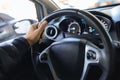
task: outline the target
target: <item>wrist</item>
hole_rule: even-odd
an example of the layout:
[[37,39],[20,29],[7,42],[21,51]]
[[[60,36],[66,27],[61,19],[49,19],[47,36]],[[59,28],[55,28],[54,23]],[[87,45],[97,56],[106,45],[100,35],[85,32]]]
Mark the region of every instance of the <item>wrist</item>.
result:
[[30,46],[31,47],[33,45],[30,39],[25,36],[24,38],[25,38]]

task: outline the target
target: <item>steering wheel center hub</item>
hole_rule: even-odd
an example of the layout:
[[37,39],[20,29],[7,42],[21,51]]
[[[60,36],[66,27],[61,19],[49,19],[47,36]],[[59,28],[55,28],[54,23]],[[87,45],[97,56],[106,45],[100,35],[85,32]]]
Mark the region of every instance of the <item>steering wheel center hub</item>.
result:
[[59,42],[58,43],[53,45],[50,49],[50,58],[53,66],[57,74],[61,79],[64,78],[68,79],[69,78],[74,78],[78,79],[76,78],[80,79],[80,76],[82,73],[84,61],[85,45],[86,44],[79,40],[74,39],[76,40],[66,39],[66,40]]

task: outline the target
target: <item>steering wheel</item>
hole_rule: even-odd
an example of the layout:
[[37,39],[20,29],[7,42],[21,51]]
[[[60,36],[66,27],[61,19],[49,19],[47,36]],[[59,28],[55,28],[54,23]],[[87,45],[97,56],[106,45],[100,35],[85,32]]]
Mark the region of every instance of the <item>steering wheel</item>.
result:
[[[101,48],[93,43],[93,42],[84,38],[78,37],[74,37],[64,38],[60,40],[54,42],[42,51],[37,54],[36,54],[34,50],[32,52],[32,57],[33,65],[37,74],[40,79],[45,80],[104,80],[108,79],[110,80],[111,74],[113,70],[114,62],[114,49],[112,45],[112,41],[110,37],[103,27],[104,25],[93,15],[89,12],[83,10],[73,9],[61,9],[63,10],[59,10],[55,11],[44,18],[43,17],[43,21],[47,19],[48,23],[54,19],[63,16],[75,16],[78,18],[84,18],[85,21],[89,24],[95,28],[95,29],[99,34],[99,36],[102,42],[103,48]],[[46,38],[50,39],[49,37]],[[92,77],[92,78],[90,77],[91,75]],[[92,75],[93,73],[93,77]]]

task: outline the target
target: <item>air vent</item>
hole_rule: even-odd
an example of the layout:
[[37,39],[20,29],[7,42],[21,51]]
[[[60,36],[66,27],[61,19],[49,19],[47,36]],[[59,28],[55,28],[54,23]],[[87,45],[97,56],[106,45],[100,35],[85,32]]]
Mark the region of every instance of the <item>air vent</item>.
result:
[[57,28],[55,27],[56,26],[50,25],[46,27],[45,32],[46,37],[50,38],[48,39],[53,39],[57,36],[58,32]]

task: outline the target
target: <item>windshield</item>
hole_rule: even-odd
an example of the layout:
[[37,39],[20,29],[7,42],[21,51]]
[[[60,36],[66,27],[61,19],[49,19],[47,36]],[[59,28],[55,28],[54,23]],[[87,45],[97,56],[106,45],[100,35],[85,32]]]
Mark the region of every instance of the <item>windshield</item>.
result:
[[61,8],[72,8],[85,9],[93,8],[97,7],[110,5],[120,3],[120,0],[51,0],[53,1]]

